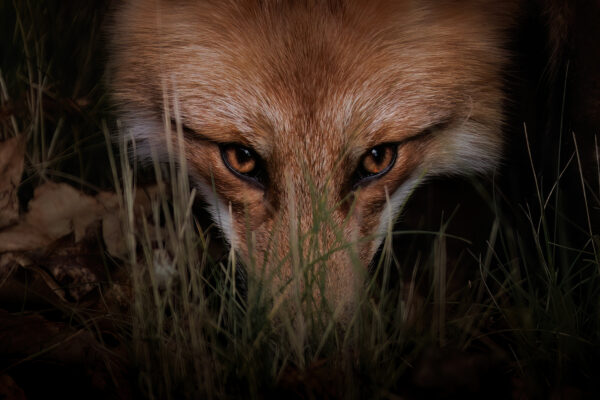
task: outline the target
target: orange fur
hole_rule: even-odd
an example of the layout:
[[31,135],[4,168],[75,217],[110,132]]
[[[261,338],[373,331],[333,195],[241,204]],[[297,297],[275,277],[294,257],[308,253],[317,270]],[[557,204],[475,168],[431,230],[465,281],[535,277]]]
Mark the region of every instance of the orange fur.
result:
[[[113,91],[127,126],[143,146],[164,148],[164,109],[174,116],[176,103],[187,134],[185,155],[192,173],[232,246],[250,266],[250,247],[259,266],[265,253],[271,255],[267,267],[278,287],[296,273],[294,257],[318,258],[319,254],[295,254],[295,237],[312,231],[323,254],[345,241],[355,243],[318,261],[324,280],[325,294],[315,290],[315,297],[325,295],[337,308],[351,310],[364,273],[352,265],[368,265],[377,249],[387,222],[394,217],[411,188],[430,175],[485,173],[494,169],[501,157],[504,92],[502,74],[507,65],[506,36],[516,10],[514,2],[433,0],[356,0],[256,1],[129,0],[117,11],[113,33],[111,71]],[[269,181],[263,190],[237,177],[224,166],[217,143],[238,143],[251,148],[265,161]],[[361,156],[370,149],[383,143],[400,143],[396,161],[390,172],[356,189],[352,180]],[[314,227],[315,192],[321,196],[331,214],[325,223]],[[216,193],[209,193],[213,177]]]

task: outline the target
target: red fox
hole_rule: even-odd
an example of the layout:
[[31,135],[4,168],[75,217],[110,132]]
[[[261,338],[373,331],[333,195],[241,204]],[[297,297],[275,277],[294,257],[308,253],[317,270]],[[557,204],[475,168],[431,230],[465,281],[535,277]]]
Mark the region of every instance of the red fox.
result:
[[295,1],[261,0],[179,1],[157,0],[126,0],[116,13],[112,39],[111,84],[126,130],[135,138],[141,157],[165,153],[165,125],[183,130],[186,158],[191,177],[226,239],[253,274],[264,265],[278,289],[297,273],[298,259],[318,265],[324,284],[315,286],[314,297],[323,297],[343,313],[353,307],[368,267],[394,218],[413,189],[430,176],[490,173],[502,157],[505,97],[503,75],[509,61],[506,43],[516,6],[513,2],[477,0],[311,0]]

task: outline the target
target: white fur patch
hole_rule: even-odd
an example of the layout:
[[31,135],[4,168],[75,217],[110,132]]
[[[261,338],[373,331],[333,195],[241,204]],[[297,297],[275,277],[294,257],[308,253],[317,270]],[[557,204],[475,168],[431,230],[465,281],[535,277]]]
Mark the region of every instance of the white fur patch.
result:
[[427,162],[428,175],[465,175],[475,173],[486,173],[492,171],[499,163],[502,151],[502,140],[499,131],[501,127],[492,127],[468,119],[462,124],[439,133],[436,142],[436,150]]
[[234,249],[237,248],[237,236],[234,229],[233,220],[230,209],[215,191],[210,186],[199,180],[195,179],[194,183],[205,200],[208,204],[207,208],[215,222],[221,230],[225,239]]
[[[123,117],[124,125],[125,139],[133,144],[130,156],[139,162],[144,163],[158,162],[163,163],[168,162],[171,156],[178,161],[178,157],[169,155],[167,149],[165,134],[165,128],[162,121],[158,120],[153,116],[138,112],[126,112]],[[236,247],[237,240],[230,210],[227,205],[211,187],[200,179],[192,177],[194,184],[198,189],[203,198],[207,204],[207,208],[213,219],[223,234],[225,239],[232,247]]]
[[165,138],[165,128],[162,120],[149,113],[128,111],[122,115],[124,137],[127,142],[134,145],[129,148],[131,153],[130,157],[141,163],[150,163],[154,161],[164,162],[168,161],[168,155],[166,151]]
[[423,180],[422,176],[417,174],[413,174],[393,193],[389,197],[389,199],[381,212],[378,226],[375,232],[375,236],[372,247],[372,253],[374,253],[381,244],[388,231],[393,229],[393,225],[398,214],[412,192]]

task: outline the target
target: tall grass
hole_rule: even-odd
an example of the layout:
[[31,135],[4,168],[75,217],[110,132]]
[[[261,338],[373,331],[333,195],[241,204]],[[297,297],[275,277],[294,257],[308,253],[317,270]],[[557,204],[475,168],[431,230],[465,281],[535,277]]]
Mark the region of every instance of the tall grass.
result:
[[[495,215],[485,249],[470,253],[479,269],[458,287],[449,287],[447,238],[457,239],[446,232],[449,221],[442,221],[438,232],[395,231],[391,220],[380,257],[376,261],[360,295],[359,307],[346,325],[338,326],[333,310],[324,302],[313,302],[313,285],[323,284],[318,270],[332,249],[302,248],[303,244],[317,243],[300,235],[290,247],[297,250],[295,270],[307,285],[293,292],[291,311],[268,288],[267,278],[245,273],[232,251],[216,259],[211,256],[211,244],[218,232],[204,229],[196,223],[192,209],[197,193],[189,185],[186,160],[173,151],[169,165],[152,165],[162,195],[153,208],[154,220],[140,231],[130,216],[128,233],[134,291],[131,343],[144,394],[150,398],[193,397],[221,398],[240,397],[260,398],[284,393],[310,397],[381,398],[414,392],[438,395],[444,390],[443,371],[426,372],[439,360],[430,354],[448,354],[449,364],[465,368],[466,381],[490,378],[460,363],[464,355],[483,354],[505,395],[516,378],[524,394],[543,397],[564,386],[574,385],[589,390],[587,378],[597,369],[599,306],[599,275],[593,233],[582,248],[570,248],[564,225],[572,224],[568,213],[554,197],[561,195],[561,173],[546,194],[537,186],[539,212],[535,214],[526,204],[511,216],[497,194],[482,193]],[[430,254],[422,254],[412,269],[393,252],[393,242],[411,235],[431,235]],[[120,166],[124,209],[131,210],[136,178],[126,154],[135,153],[135,143],[122,143]],[[328,224],[331,218],[317,193],[313,201],[316,224]],[[473,387],[465,382],[450,386],[450,393],[472,393]],[[355,245],[340,241],[335,247],[338,251]],[[176,137],[173,143],[182,144],[181,132],[168,132]]]
[[26,137],[28,146],[26,169],[26,182],[27,190],[39,183],[50,179],[67,181],[87,190],[110,186],[110,176],[101,128],[101,121],[109,116],[109,107],[102,78],[105,56],[100,45],[102,38],[100,27],[107,4],[66,5],[59,1],[39,2],[27,0],[2,0],[0,4],[0,35],[2,42],[0,63],[0,140],[20,134]]
[[[437,230],[400,230],[391,220],[382,250],[364,284],[355,314],[343,328],[336,323],[335,312],[327,303],[312,301],[313,285],[321,285],[320,269],[329,249],[320,249],[310,237],[298,237],[292,256],[298,276],[310,284],[294,292],[289,306],[275,293],[268,293],[266,278],[245,273],[234,252],[222,251],[217,230],[196,218],[194,204],[201,200],[189,182],[186,161],[177,149],[182,143],[180,131],[167,132],[174,137],[169,163],[150,165],[149,171],[139,171],[129,158],[136,144],[122,140],[116,147],[103,140],[114,132],[101,122],[108,114],[93,52],[98,30],[87,31],[79,25],[99,26],[93,12],[76,23],[91,35],[81,39],[73,81],[63,70],[72,57],[56,44],[79,33],[56,31],[35,19],[45,15],[60,15],[58,3],[40,4],[27,2],[0,2],[0,15],[17,22],[2,24],[7,44],[0,73],[0,100],[2,107],[17,107],[0,121],[0,139],[24,133],[28,141],[26,187],[47,179],[64,179],[88,190],[104,185],[110,176],[121,199],[128,256],[123,263],[130,276],[133,292],[130,316],[116,325],[128,346],[141,397],[152,398],[259,398],[271,396],[369,398],[466,396],[486,392],[484,384],[490,384],[490,397],[505,397],[520,391],[532,398],[546,398],[562,387],[577,387],[586,393],[598,393],[592,381],[599,371],[600,315],[598,240],[591,216],[582,222],[573,219],[573,206],[589,211],[599,206],[600,194],[586,190],[579,152],[558,156],[551,180],[538,180],[533,156],[527,173],[534,177],[535,201],[512,204],[497,187],[479,190],[493,214],[484,248],[468,247],[456,265],[476,265],[458,285],[449,283],[455,278],[448,250],[459,240],[451,232],[452,215],[440,221]],[[134,207],[136,190],[150,173],[160,194],[151,206],[152,220],[137,219]],[[409,242],[415,237],[428,237],[427,246],[413,257],[395,252],[398,242]],[[314,195],[316,224],[330,225],[330,213],[321,197]],[[583,195],[565,192],[564,182],[575,177],[568,187],[580,189]],[[338,251],[355,245],[341,241],[335,246]],[[75,108],[51,108],[74,100]],[[564,135],[562,140],[576,140],[576,136]]]

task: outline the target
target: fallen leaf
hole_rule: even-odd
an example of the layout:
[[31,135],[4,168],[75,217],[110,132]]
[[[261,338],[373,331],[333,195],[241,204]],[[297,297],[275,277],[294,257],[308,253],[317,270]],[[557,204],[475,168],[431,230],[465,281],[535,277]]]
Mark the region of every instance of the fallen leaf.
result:
[[102,234],[104,243],[109,254],[114,257],[121,259],[125,259],[128,255],[127,244],[124,239],[123,218],[123,213],[120,206],[119,198],[115,193],[103,192],[97,195],[98,201],[102,204],[105,210],[102,219]]
[[19,253],[5,253],[0,255],[0,289],[9,278],[10,278],[12,274],[17,268],[26,266],[31,265],[31,260],[24,255]]
[[35,190],[34,197],[29,204],[29,212],[25,220],[32,226],[36,226],[50,236],[57,239],[70,233],[75,232],[75,241],[79,242],[84,236],[88,226],[101,218],[103,211],[102,207],[94,197],[86,195],[67,184],[49,182],[42,185]]
[[24,138],[19,136],[10,139],[0,143],[0,229],[14,224],[18,221],[19,215],[19,205],[17,193],[23,171],[24,163],[25,142]]
[[[126,229],[124,225],[127,221],[121,208],[118,196],[114,193],[106,192],[98,193],[97,200],[104,206],[104,213],[102,219],[102,229],[103,239],[108,253],[112,256],[123,260],[127,258],[129,251],[125,237]],[[157,199],[159,193],[157,185],[143,188],[136,188],[134,195],[134,216],[133,221],[136,226],[136,231],[140,231],[141,225],[140,221],[149,217],[152,213],[152,202]],[[149,222],[148,226],[153,226]]]
[[0,231],[0,253],[10,251],[25,251],[44,248],[54,241],[74,232],[76,242],[80,241],[85,235],[86,230],[93,223],[101,219],[104,211],[103,207],[94,197],[83,194],[67,184],[48,182],[36,188],[33,199],[29,202],[29,211],[19,224],[4,230]]
[[[48,271],[47,278],[43,273],[42,276],[48,279],[47,283],[49,287],[59,289],[64,301],[73,301],[78,302],[95,289],[102,281],[106,281],[106,273],[101,246],[96,241],[91,233],[85,240],[75,242],[72,234],[52,244],[50,251],[38,257],[35,261],[41,266],[41,271]],[[100,234],[97,229],[96,234]]]

